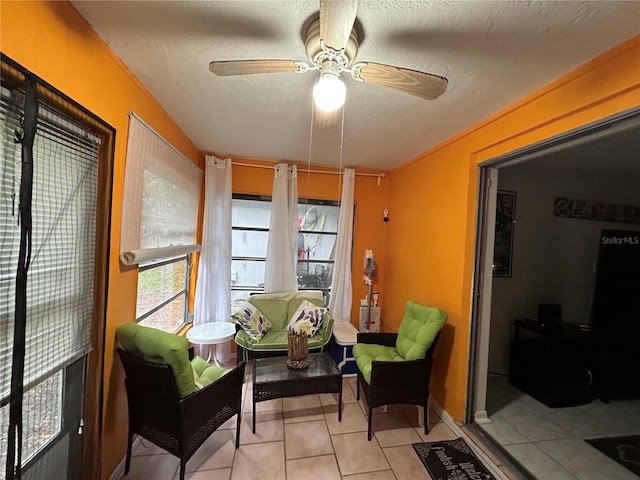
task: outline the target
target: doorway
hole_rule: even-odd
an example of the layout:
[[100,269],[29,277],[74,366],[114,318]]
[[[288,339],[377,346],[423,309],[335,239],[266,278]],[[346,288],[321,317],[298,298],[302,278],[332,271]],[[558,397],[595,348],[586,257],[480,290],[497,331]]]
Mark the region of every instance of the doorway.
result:
[[[536,319],[538,304],[562,304],[563,320],[572,324],[589,326],[590,306],[593,297],[594,265],[584,259],[597,254],[597,239],[591,244],[585,239],[608,224],[584,219],[554,217],[554,200],[560,197],[640,206],[640,198],[628,193],[640,180],[640,109],[634,109],[484,163],[479,166],[479,189],[472,324],[472,351],[470,357],[470,386],[467,401],[466,422],[476,426],[492,442],[509,454],[509,448],[503,448],[505,431],[500,433],[495,430],[501,419],[495,412],[523,395],[533,404],[539,401],[515,388],[509,381],[512,342],[514,335],[514,319],[520,317]],[[494,255],[496,224],[496,206],[499,192],[515,192],[515,218],[509,275],[494,275]],[[510,441],[522,445],[530,438],[537,438],[532,432],[518,437],[527,426],[516,413],[519,407],[512,407],[515,424],[506,425],[513,437]],[[600,191],[587,189],[582,183],[588,177],[600,187]],[[640,225],[625,225],[639,230]],[[569,468],[567,478],[573,478]],[[523,464],[514,456],[515,463]]]

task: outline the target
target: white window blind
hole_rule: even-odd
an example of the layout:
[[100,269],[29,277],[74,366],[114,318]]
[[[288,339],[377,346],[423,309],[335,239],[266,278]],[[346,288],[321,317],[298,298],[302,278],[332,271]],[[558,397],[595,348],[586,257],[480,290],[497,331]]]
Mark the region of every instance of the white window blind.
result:
[[[25,389],[83,356],[90,351],[90,335],[94,304],[94,272],[99,138],[40,104],[33,152],[32,247],[27,286],[27,314],[24,381]],[[14,335],[16,274],[20,242],[20,231],[18,206],[21,180],[21,143],[14,143],[15,133],[20,128],[23,100],[22,94],[2,87],[0,118],[1,131],[0,196],[0,357],[0,398],[5,399],[9,396]]]
[[198,212],[203,172],[134,114],[130,113],[130,121],[125,174],[121,235],[120,257],[122,262],[129,265],[186,254],[201,249],[195,244]]

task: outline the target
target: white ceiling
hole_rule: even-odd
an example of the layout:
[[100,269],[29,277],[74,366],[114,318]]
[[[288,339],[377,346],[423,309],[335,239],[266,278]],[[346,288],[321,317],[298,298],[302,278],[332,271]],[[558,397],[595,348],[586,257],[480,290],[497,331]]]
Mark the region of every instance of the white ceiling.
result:
[[[356,24],[363,33],[356,61],[369,61],[409,68],[448,77],[448,91],[435,101],[429,101],[375,85],[361,83],[342,75],[348,89],[345,107],[342,166],[387,170],[401,165],[640,32],[640,1],[517,1],[438,1],[360,0]],[[339,166],[341,129],[311,130],[311,90],[317,76],[313,71],[302,75],[285,73],[218,78],[207,70],[211,60],[272,59],[306,60],[303,42],[305,29],[320,9],[316,1],[228,1],[131,2],[127,1],[72,1],[78,10],[202,151],[219,155],[307,163],[311,152],[311,164]]]

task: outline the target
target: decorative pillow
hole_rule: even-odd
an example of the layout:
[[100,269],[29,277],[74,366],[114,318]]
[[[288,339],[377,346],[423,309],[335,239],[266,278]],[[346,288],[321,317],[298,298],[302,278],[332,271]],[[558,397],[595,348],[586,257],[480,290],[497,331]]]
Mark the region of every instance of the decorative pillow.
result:
[[300,333],[306,333],[308,337],[312,337],[321,327],[323,319],[329,308],[316,306],[310,302],[305,300],[301,304],[289,320],[288,328],[289,332]]
[[271,329],[272,325],[270,321],[253,305],[246,301],[242,308],[231,316],[231,321],[241,326],[249,336],[258,341]]

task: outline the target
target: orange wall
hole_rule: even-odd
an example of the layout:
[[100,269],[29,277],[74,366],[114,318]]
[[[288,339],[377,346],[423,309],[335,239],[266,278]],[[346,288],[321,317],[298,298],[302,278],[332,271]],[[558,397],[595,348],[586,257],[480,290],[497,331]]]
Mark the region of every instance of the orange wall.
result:
[[[367,295],[367,287],[363,279],[364,255],[366,249],[372,249],[378,263],[382,267],[386,264],[384,243],[387,223],[383,222],[383,212],[385,208],[386,196],[387,178],[381,177],[378,186],[378,177],[361,176],[356,174],[355,181],[354,198],[356,205],[354,223],[352,276],[353,274],[353,297],[351,321],[358,329],[359,300]],[[334,174],[304,173],[305,165],[298,165],[298,194],[300,198],[309,198],[331,200],[340,200],[342,189],[341,185],[342,177]],[[238,166],[234,166],[232,172],[233,193],[271,195],[274,173],[272,169]],[[380,292],[380,303],[382,312],[384,316],[385,294],[384,289],[385,269],[380,267],[377,281],[374,284],[374,290]],[[238,162],[265,165],[274,165],[274,163],[236,158]],[[335,172],[336,170],[312,166],[312,170],[324,170]]]
[[106,330],[105,335],[105,378],[102,451],[102,477],[107,478],[122,459],[126,451],[127,409],[121,368],[118,363],[114,369],[114,332],[117,325],[135,319],[137,279],[137,268],[123,269],[118,259],[124,170],[128,124],[128,111],[134,111],[189,158],[200,166],[204,165],[203,156],[154,99],[110,50],[75,9],[68,2],[14,2],[2,0],[1,4],[0,45],[2,52],[48,82],[117,129],[116,136],[111,231]]
[[478,163],[640,105],[640,36],[637,36],[552,83],[478,125],[389,173],[389,206],[392,219],[386,246],[387,260],[390,266],[386,281],[387,318],[392,319],[391,328],[397,330],[406,299],[411,299],[442,308],[450,315],[438,348],[432,387],[434,399],[457,420],[464,420],[467,386],[476,209]]

